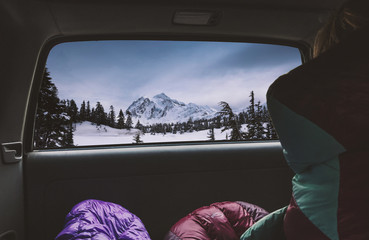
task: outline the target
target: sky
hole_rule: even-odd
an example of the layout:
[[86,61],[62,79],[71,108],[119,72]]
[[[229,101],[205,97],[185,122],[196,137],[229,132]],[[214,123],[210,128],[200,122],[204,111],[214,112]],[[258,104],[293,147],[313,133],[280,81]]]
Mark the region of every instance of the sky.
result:
[[50,52],[47,63],[47,67],[53,82],[57,86],[59,99],[74,99],[79,107],[83,100],[90,101],[92,108],[99,100],[107,112],[111,104],[116,109],[126,110],[132,102],[142,96],[151,97],[161,93],[185,103],[194,103],[200,105],[206,105],[219,110],[218,102],[227,101],[233,109],[239,110],[248,107],[250,91],[254,91],[256,99],[265,104],[265,95],[269,85],[281,75],[286,73],[301,64],[301,58],[298,49],[283,46],[260,44],[220,42],[164,41],[130,40],[117,40],[115,41],[96,41],[63,43],[56,46]]

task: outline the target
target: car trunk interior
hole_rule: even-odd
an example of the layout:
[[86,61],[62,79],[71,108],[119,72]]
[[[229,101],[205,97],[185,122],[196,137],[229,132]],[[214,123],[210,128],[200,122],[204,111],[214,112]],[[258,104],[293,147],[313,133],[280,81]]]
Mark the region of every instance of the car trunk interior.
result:
[[[49,150],[32,150],[32,138],[38,92],[43,71],[49,50],[57,43],[80,40],[125,39],[157,39],[255,42],[290,45],[300,48],[303,60],[309,59],[314,36],[332,10],[336,9],[343,1],[301,1],[285,0],[276,2],[272,0],[253,1],[227,0],[206,1],[138,1],[32,0],[9,1],[0,1],[0,41],[1,85],[0,92],[1,106],[0,142],[2,146],[0,168],[0,240],[31,239],[52,239],[62,230],[66,215],[75,204],[86,199],[98,199],[122,205],[140,217],[153,239],[161,239],[175,222],[197,208],[219,201],[246,201],[272,211],[287,205],[291,195],[291,183],[292,173],[286,164],[279,141],[261,142],[160,144],[134,146],[104,146]],[[173,25],[173,14],[179,10],[214,11],[221,12],[221,18],[216,26]],[[22,143],[22,160],[13,163],[5,162],[5,143]]]

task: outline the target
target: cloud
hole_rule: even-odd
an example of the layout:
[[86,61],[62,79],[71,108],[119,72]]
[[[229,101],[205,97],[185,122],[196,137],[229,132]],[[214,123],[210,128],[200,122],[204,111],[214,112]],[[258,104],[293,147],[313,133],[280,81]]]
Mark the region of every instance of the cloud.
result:
[[255,44],[253,45],[247,45],[237,51],[233,51],[231,52],[215,65],[217,69],[266,69],[280,65],[284,65],[288,63],[293,65],[296,61],[301,62],[300,57],[300,53],[298,49],[286,46],[282,46],[265,44]]
[[79,104],[84,100],[90,100],[92,107],[99,100],[107,110],[111,104],[118,110],[127,108],[133,101],[142,96],[152,96],[162,92],[166,93],[168,96],[187,103],[191,102],[216,108],[219,101],[226,101],[236,108],[247,107],[251,90],[255,92],[256,98],[265,103],[265,94],[268,87],[278,76],[287,72],[300,63],[299,50],[281,46],[272,46],[261,44],[198,42],[152,41],[108,41],[106,42],[87,42],[63,44],[56,47],[51,53],[47,64],[52,78],[59,90],[59,96],[63,99],[73,99]]
[[[241,70],[216,77],[186,78],[185,76],[177,77],[175,82],[172,76],[161,80],[167,83],[160,86],[165,86],[157,90],[153,93],[165,92],[168,96],[187,103],[191,102],[202,105],[207,105],[216,108],[220,101],[225,101],[235,108],[244,108],[248,105],[250,92],[254,91],[256,100],[265,103],[266,100],[265,95],[268,88],[273,81],[279,76],[287,72],[292,68],[288,65],[271,68],[267,71],[260,72],[256,70],[252,71]],[[145,86],[145,91],[149,92],[155,88],[156,82],[152,82]]]

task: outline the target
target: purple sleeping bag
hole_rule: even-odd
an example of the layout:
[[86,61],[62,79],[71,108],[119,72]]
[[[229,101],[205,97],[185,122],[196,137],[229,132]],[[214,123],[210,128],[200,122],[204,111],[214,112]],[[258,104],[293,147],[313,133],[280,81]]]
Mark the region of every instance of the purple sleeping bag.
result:
[[131,213],[126,209],[119,205],[112,203],[96,200],[86,200],[73,207],[73,208],[66,217],[66,223],[63,230],[57,235],[56,240],[78,240],[82,239],[99,240],[150,240],[149,235],[142,222],[138,217]]

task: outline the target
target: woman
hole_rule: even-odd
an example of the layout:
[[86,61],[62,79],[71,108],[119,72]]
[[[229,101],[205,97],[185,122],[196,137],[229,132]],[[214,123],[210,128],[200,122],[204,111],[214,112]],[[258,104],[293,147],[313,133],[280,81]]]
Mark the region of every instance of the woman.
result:
[[[369,0],[348,0],[317,34],[314,49],[314,59],[283,76],[274,82],[267,93],[268,107],[283,148],[286,160],[296,174],[292,181],[292,199],[287,209],[278,211],[275,215],[283,222],[284,235],[287,240],[331,240],[341,239],[360,240],[369,239],[369,154],[368,150],[369,118]],[[271,218],[272,214],[249,229],[240,239],[269,239],[262,237],[269,231],[263,231],[264,222]]]

